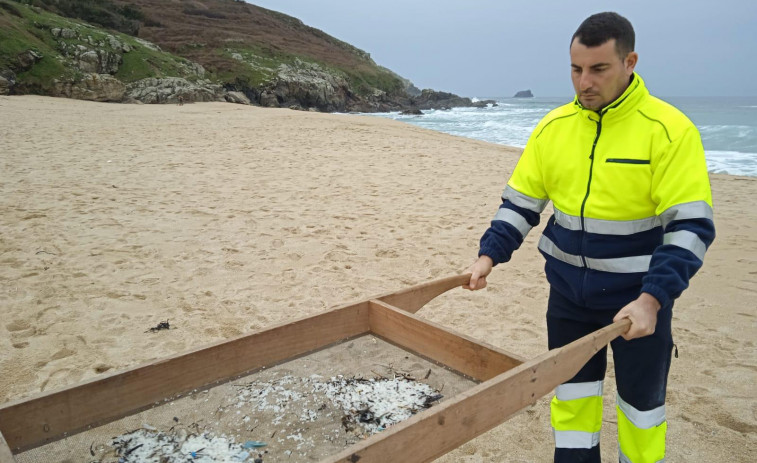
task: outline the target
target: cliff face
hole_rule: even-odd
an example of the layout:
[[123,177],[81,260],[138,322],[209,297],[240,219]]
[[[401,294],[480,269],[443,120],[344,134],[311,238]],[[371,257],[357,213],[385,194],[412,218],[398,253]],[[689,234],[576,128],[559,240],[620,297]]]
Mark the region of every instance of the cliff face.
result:
[[[275,107],[291,107],[324,111],[387,111],[415,107],[427,108],[473,104],[454,95],[430,91],[422,93],[407,80],[373,62],[369,54],[286,15],[234,0],[198,0],[175,2],[156,0],[102,0],[98,3],[79,0],[23,0],[40,6],[31,6],[9,0],[0,0],[0,94],[33,93],[105,101],[140,101],[146,103],[162,103],[179,101],[229,101]],[[61,14],[80,18],[65,18]]]

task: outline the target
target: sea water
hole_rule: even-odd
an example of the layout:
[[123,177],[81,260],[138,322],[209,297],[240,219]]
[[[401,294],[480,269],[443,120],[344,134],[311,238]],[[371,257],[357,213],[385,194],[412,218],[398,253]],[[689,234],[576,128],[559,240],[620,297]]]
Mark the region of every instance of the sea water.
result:
[[[701,135],[710,172],[749,176],[757,176],[757,97],[662,97],[667,101],[683,111],[699,129]],[[497,101],[497,105],[484,108],[455,108],[448,110],[428,110],[421,116],[402,115],[398,112],[376,114],[442,132],[510,146],[524,147],[530,134],[541,118],[551,110],[570,101],[570,98],[494,98],[486,97]]]

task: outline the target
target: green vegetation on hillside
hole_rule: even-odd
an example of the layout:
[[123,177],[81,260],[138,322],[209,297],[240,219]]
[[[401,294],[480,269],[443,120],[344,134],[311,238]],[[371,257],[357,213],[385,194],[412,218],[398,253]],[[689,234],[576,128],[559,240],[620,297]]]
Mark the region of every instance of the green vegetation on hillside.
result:
[[234,48],[230,47],[218,51],[219,56],[226,60],[225,67],[213,69],[218,78],[225,82],[232,82],[243,83],[250,87],[258,88],[270,84],[277,74],[277,70],[283,65],[298,68],[303,63],[309,63],[314,64],[333,75],[344,78],[351,86],[355,94],[362,96],[371,95],[377,88],[388,93],[401,91],[403,87],[402,83],[392,72],[376,66],[369,67],[345,68],[306,56],[286,53],[259,46],[246,44],[235,44]]
[[[152,50],[143,46],[133,48],[131,52],[123,54],[123,61],[115,77],[122,81],[127,83],[150,77],[156,78],[181,76],[186,78],[191,81],[196,80],[196,76],[188,72],[189,61],[183,58],[172,55],[165,52]],[[133,45],[137,42],[129,42]]]
[[[181,76],[194,81],[197,77],[192,70],[192,64],[189,60],[147,46],[134,37],[116,32],[108,32],[77,20],[69,19],[33,6],[0,0],[0,70],[7,69],[15,71],[20,91],[31,93],[51,94],[55,81],[77,81],[82,75],[71,56],[67,55],[66,50],[74,50],[80,47],[121,54],[122,60],[115,77],[126,83],[149,77]],[[17,56],[29,50],[42,57],[28,69],[22,69]],[[53,36],[53,29],[66,29],[76,32],[74,37]],[[130,51],[116,50],[111,44],[111,37],[129,47]]]
[[303,105],[317,104],[322,108],[335,106],[324,102],[324,92],[339,99],[342,108],[348,102],[387,101],[385,95],[401,98],[405,97],[403,80],[392,72],[375,64],[368,53],[303,23],[299,19],[237,0],[200,0],[173,2],[158,0],[0,0],[0,72],[14,72],[16,84],[10,91],[17,93],[56,94],[60,81],[66,85],[92,79],[85,74],[94,72],[111,74],[125,84],[146,78],[183,77],[189,80],[208,79],[245,93],[253,99],[267,90],[275,92],[279,102],[286,103],[292,98],[302,99]]
[[136,36],[142,24],[149,21],[145,14],[137,7],[133,5],[117,5],[109,0],[15,0],[29,5],[38,7],[65,17],[74,18],[105,28]]
[[217,50],[219,57],[224,60],[227,64],[214,70],[219,79],[225,82],[235,82],[242,83],[251,88],[261,87],[269,83],[276,74],[276,69],[282,64],[293,64],[295,57],[281,53],[268,52],[261,47],[252,46],[244,44],[234,44],[233,47]]
[[[68,69],[56,56],[55,43],[51,34],[42,28],[43,23],[49,27],[71,27],[71,22],[56,15],[35,12],[25,6],[11,3],[0,0],[0,69],[18,69],[18,55],[29,50],[41,55],[42,59],[27,70],[20,69],[17,75],[18,82],[23,82],[29,92],[36,93],[45,93],[51,86],[54,79],[74,78],[74,72]],[[35,28],[35,21],[40,27]]]
[[399,92],[403,89],[403,85],[401,81],[395,77],[392,73],[380,70],[375,72],[364,72],[348,70],[346,73],[350,82],[354,87],[354,91],[359,95],[369,95],[375,89],[379,89],[389,94]]

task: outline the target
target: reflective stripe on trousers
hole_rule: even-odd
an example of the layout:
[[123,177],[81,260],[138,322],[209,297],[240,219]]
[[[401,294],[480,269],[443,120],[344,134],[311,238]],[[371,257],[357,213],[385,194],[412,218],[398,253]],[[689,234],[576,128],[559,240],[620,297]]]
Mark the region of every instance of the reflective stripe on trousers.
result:
[[667,425],[664,405],[648,411],[641,411],[626,403],[618,394],[617,401],[617,415],[619,451],[619,460],[623,463],[654,463],[664,461],[665,457],[665,442]]
[[555,396],[551,403],[551,421],[555,438],[555,444],[556,448],[589,449],[598,445],[602,420],[602,397],[603,381],[580,383],[566,383],[557,387]]
[[[602,415],[602,397],[603,381],[580,383],[567,383],[559,386],[551,403],[551,420],[555,438],[555,447],[565,449],[591,449],[599,444]],[[665,458],[665,441],[667,424],[664,405],[648,411],[641,411],[633,407],[618,396],[617,403],[619,458],[620,463],[654,463],[663,462]]]

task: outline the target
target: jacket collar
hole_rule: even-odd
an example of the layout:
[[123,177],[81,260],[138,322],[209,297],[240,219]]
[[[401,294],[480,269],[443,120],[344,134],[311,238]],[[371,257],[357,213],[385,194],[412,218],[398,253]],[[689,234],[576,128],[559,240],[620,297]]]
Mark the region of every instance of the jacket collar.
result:
[[638,74],[634,72],[630,83],[624,92],[614,101],[599,112],[591,110],[582,106],[579,101],[577,94],[574,98],[574,106],[586,117],[596,120],[597,115],[601,115],[604,121],[620,119],[635,111],[641,103],[649,94],[647,89],[643,80]]

